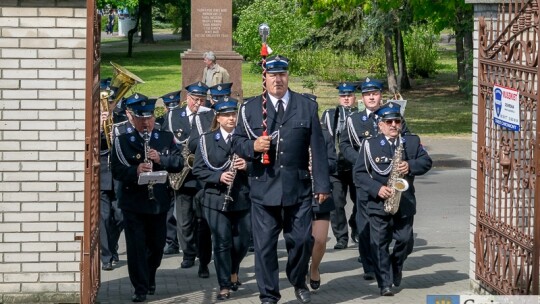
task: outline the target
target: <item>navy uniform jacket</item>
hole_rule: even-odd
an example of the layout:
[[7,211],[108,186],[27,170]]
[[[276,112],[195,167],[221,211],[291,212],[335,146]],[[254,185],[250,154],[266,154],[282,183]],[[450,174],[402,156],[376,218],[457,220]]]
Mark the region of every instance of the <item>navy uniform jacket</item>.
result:
[[[249,162],[253,162],[253,168],[250,172],[250,197],[253,203],[271,206],[291,206],[312,198],[312,184],[310,174],[308,170],[309,156],[309,147],[311,147],[313,161],[314,193],[330,193],[329,171],[327,153],[318,115],[318,106],[316,102],[300,94],[290,91],[290,98],[283,117],[282,126],[275,121],[276,111],[268,96],[267,103],[267,122],[269,135],[278,129],[280,135],[272,140],[272,144],[268,153],[271,163],[265,166],[261,162],[262,153],[253,151],[255,138],[245,128],[251,129],[256,137],[261,136],[263,132],[262,105],[262,97],[259,96],[243,104],[240,110],[237,127],[233,136],[233,151]],[[275,152],[279,141],[279,151]]]
[[[133,132],[122,134],[116,137],[114,141],[111,158],[112,173],[114,178],[120,182],[118,194],[118,200],[119,208],[136,213],[156,214],[167,212],[170,207],[169,187],[168,183],[154,185],[153,190],[156,201],[149,201],[148,185],[138,185],[137,166],[144,161],[145,156],[143,139],[135,129]],[[154,129],[151,135],[149,146],[161,153],[161,165],[153,163],[153,171],[165,170],[171,173],[179,172],[183,166],[183,158],[182,158],[171,133]]]
[[[365,109],[364,111],[352,113],[347,119],[346,126],[344,132],[340,138],[339,148],[345,159],[352,165],[354,165],[358,156],[358,152],[362,143],[365,138],[369,138],[378,135],[378,126],[376,120],[373,116],[369,117]],[[353,132],[351,132],[350,128],[354,129],[359,140],[357,141]]]
[[[188,144],[189,139],[193,134],[193,130],[188,117],[186,110],[187,105],[182,107],[177,107],[170,110],[164,115],[162,130],[169,132],[173,134],[177,145],[179,150],[182,151],[184,147],[183,145]],[[187,175],[182,186],[182,187],[193,188],[199,188],[200,184],[192,173],[191,170]],[[190,152],[194,154],[194,150]]]
[[214,110],[210,109],[202,109],[200,107],[198,112],[195,116],[193,120],[191,125],[192,131],[189,141],[189,148],[192,153],[196,153],[195,152],[199,144],[199,140],[200,134],[206,133],[206,132],[210,131],[212,122],[214,118],[215,114]]
[[[203,158],[200,144],[195,155],[195,163],[193,169],[194,175],[204,183],[204,189],[205,193],[203,202],[203,206],[213,209],[221,210],[225,195],[227,192],[227,185],[220,182],[220,178],[222,173],[230,169],[227,167],[221,170],[216,170],[208,167]],[[225,139],[221,136],[221,132],[219,128],[217,130],[203,134],[205,140],[208,162],[215,168],[222,167],[231,155],[231,144],[225,143]],[[246,171],[237,170],[234,182],[230,194],[233,199],[228,206],[228,211],[232,211],[245,210],[250,208],[248,177]]]
[[[374,170],[368,156],[370,154],[374,163],[383,171],[389,167],[393,156],[390,145],[383,133],[378,136],[368,139],[369,147],[364,142],[357,161],[354,167],[354,181],[356,186],[361,188],[368,193],[367,209],[369,214],[388,215],[384,210],[384,200],[378,196],[378,192],[383,185],[387,185],[388,181],[389,175],[381,175]],[[432,166],[432,161],[427,152],[420,143],[420,138],[415,135],[402,135],[403,150],[402,159],[409,163],[409,173],[403,177],[408,181],[409,185],[408,190],[402,193],[399,210],[395,215],[403,217],[415,215],[416,211],[416,203],[414,183],[415,176],[422,175],[429,171]]]
[[108,148],[105,135],[102,130],[100,133],[100,191],[109,191],[114,189],[112,175],[110,169],[110,158],[109,160],[110,152]]
[[[331,135],[323,124],[322,130],[326,145],[327,150],[329,171],[330,175],[334,175],[337,174],[337,157],[335,149],[335,144]],[[330,212],[335,210],[335,206],[332,195],[330,195],[327,200],[326,200],[320,205],[317,200],[313,202],[313,212],[318,213],[323,213]]]
[[346,108],[342,106],[338,106],[335,108],[328,109],[323,112],[321,118],[321,122],[330,133],[336,146],[337,160],[338,171],[347,171],[352,169],[351,163],[344,158],[343,154],[339,148],[340,138],[347,135],[346,125],[346,120],[348,116],[357,111],[357,108]]

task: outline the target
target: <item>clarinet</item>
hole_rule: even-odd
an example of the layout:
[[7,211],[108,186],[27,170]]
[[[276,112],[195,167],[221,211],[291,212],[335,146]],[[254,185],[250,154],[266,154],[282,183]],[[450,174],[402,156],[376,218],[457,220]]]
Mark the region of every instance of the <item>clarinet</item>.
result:
[[[146,129],[145,127],[143,136],[144,142],[144,152],[145,154],[144,163],[151,164],[152,164],[152,162],[148,157],[150,146],[149,148],[150,135],[148,132],[147,127]],[[153,182],[149,182],[148,185],[149,198],[150,200],[154,200],[155,199],[153,189]]]
[[230,194],[232,189],[237,172],[237,170],[234,166],[235,163],[238,158],[238,154],[233,154],[231,158],[231,164],[228,171],[229,172],[233,173],[233,181],[228,185],[224,200],[222,204],[221,211],[223,212],[227,212],[229,203],[233,201],[233,199]]

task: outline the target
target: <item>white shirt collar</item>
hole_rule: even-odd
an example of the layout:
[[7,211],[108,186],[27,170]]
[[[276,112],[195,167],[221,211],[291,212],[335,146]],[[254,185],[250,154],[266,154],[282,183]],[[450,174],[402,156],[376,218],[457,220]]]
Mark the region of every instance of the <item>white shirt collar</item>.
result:
[[230,134],[232,138],[232,136],[234,133],[234,129],[231,133],[229,133],[226,131],[221,127],[220,126],[220,131],[222,136],[226,143],[227,143],[227,138],[229,134]]
[[[290,99],[290,93],[288,89],[285,94],[282,98],[279,98],[283,101],[283,105],[285,111],[286,110],[288,103]],[[270,94],[268,94],[273,105],[276,110],[277,110],[277,103],[279,99],[275,97]]]

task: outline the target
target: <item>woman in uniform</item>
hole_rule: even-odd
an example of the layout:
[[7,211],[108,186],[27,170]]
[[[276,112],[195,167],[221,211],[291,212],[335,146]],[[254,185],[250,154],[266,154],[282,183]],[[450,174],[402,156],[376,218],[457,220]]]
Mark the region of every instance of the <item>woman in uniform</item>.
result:
[[196,153],[193,174],[204,183],[203,214],[209,225],[212,235],[214,254],[214,261],[220,290],[217,296],[217,300],[229,299],[231,290],[236,291],[241,283],[238,278],[239,267],[248,250],[251,227],[249,191],[246,161],[232,154],[231,147],[231,138],[236,125],[237,115],[237,100],[227,97],[221,97],[214,106],[216,114],[210,132],[201,135]]

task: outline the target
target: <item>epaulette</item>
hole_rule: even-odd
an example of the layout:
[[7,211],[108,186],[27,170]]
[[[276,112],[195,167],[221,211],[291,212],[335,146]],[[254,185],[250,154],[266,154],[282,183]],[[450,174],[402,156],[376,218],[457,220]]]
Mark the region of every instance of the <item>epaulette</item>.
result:
[[248,97],[244,98],[242,103],[245,104],[246,104],[251,101],[255,99],[255,98],[259,96],[250,96],[252,97]]
[[136,129],[128,122],[130,121],[125,121],[114,125],[115,135],[118,136],[131,133]]
[[312,94],[306,93],[301,93],[301,95],[315,102],[317,101],[317,96]]
[[211,109],[207,107],[203,106],[200,106],[197,112],[199,114],[210,111]]

